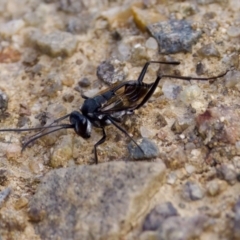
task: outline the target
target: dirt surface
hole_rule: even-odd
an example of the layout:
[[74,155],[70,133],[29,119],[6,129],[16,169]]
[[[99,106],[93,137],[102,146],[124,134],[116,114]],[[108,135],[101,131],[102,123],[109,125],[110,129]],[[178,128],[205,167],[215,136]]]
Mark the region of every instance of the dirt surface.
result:
[[[60,187],[56,190],[66,191],[66,195],[60,194],[60,198],[68,202],[67,206],[86,209],[90,212],[93,205],[85,203],[83,196],[94,196],[94,192],[105,204],[92,208],[102,213],[105,225],[89,217],[87,222],[97,229],[104,228],[100,231],[90,231],[88,227],[84,228],[83,239],[240,239],[240,200],[239,196],[240,162],[240,115],[239,100],[240,82],[239,61],[240,39],[240,5],[238,0],[214,1],[174,1],[154,0],[132,1],[125,0],[113,1],[78,1],[0,0],[0,129],[39,127],[50,124],[56,119],[80,108],[84,101],[82,93],[90,97],[117,81],[136,80],[146,62],[151,60],[166,61],[181,61],[180,65],[162,65],[159,72],[159,64],[151,64],[143,82],[154,82],[158,73],[178,76],[211,77],[230,71],[224,76],[214,81],[184,80],[163,78],[149,102],[124,119],[122,125],[139,144],[146,138],[159,148],[156,157],[146,160],[150,164],[156,161],[162,166],[161,177],[158,186],[150,196],[145,192],[146,185],[142,188],[123,188],[116,186],[121,197],[122,191],[128,189],[129,205],[117,205],[103,196],[105,187],[111,185],[112,174],[103,174],[102,186],[94,184],[101,172],[109,173],[109,168],[122,169],[121,161],[129,160],[140,166],[133,169],[136,184],[139,180],[135,171],[145,171],[146,165],[134,159],[127,147],[130,139],[113,126],[106,127],[107,141],[98,147],[99,164],[104,167],[91,166],[94,161],[93,146],[101,137],[103,132],[93,127],[90,139],[82,139],[72,130],[62,130],[43,137],[32,143],[21,153],[22,144],[30,139],[34,133],[0,132],[0,239],[62,239],[61,235],[49,233],[40,228],[41,222],[49,226],[53,221],[51,213],[45,214],[49,208],[46,201],[50,200],[51,204],[60,204],[61,214],[71,213],[55,199],[48,195],[36,204],[36,214],[33,200],[45,187],[54,187],[54,181],[68,181],[66,185],[74,183],[60,173],[64,167],[69,175],[73,167],[80,167],[80,172],[84,170],[92,176],[91,182],[86,189],[68,190]],[[131,227],[121,232],[122,222],[112,216],[104,215],[98,208],[108,205],[125,213],[120,217],[128,222],[134,219]],[[70,221],[62,217],[58,223],[59,228],[70,225],[76,230],[87,217],[74,214]],[[136,201],[143,201],[140,205],[144,210],[140,215],[131,212],[131,204]],[[124,182],[130,175],[124,173],[116,181]],[[72,202],[71,198],[82,201],[81,207]],[[79,235],[70,234],[68,239],[79,239]],[[57,233],[56,225],[52,224],[50,229]],[[55,171],[60,175],[59,179],[54,177]],[[51,194],[54,189],[48,189],[47,193]],[[110,223],[117,228],[108,228]],[[83,195],[73,192],[84,191]],[[53,179],[49,183],[44,179]],[[149,183],[153,180],[148,175]]]

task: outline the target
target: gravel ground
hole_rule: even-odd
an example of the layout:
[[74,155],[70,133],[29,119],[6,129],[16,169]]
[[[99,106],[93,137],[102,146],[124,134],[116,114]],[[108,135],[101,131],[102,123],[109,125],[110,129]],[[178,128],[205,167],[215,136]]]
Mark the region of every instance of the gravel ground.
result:
[[94,165],[93,145],[101,138],[102,132],[93,127],[90,139],[83,139],[72,130],[63,129],[45,136],[32,143],[21,153],[22,146],[35,132],[0,132],[0,239],[159,239],[163,240],[208,239],[240,239],[240,122],[239,92],[240,88],[239,55],[240,47],[240,0],[203,0],[181,1],[149,0],[136,1],[124,0],[109,1],[61,0],[0,0],[0,129],[40,127],[50,124],[56,119],[79,109],[83,102],[82,94],[91,97],[113,84],[128,80],[136,80],[147,61],[181,61],[180,65],[165,65],[151,64],[144,79],[148,83],[154,82],[158,73],[177,76],[210,77],[226,74],[213,81],[185,80],[163,78],[149,102],[124,119],[122,126],[144,151],[144,155],[126,136],[113,126],[106,127],[107,141],[98,147],[99,165]]

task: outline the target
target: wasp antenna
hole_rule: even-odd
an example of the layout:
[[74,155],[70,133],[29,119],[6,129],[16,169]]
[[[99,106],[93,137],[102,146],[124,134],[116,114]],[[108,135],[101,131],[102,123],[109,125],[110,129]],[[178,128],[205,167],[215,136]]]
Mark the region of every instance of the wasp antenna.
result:
[[227,71],[223,73],[216,76],[210,77],[201,78],[188,76],[184,76],[168,75],[161,75],[158,77],[165,77],[177,79],[190,81],[191,80],[199,80],[204,81],[213,80],[219,78],[220,78],[226,75],[229,70],[227,70]]
[[[23,152],[29,144],[42,137],[51,133],[58,131],[62,129],[74,128],[74,125],[70,124],[64,124],[62,125],[56,126],[52,126],[50,127],[54,127],[57,129],[54,129],[48,132],[44,133],[41,134],[37,136],[32,138],[28,141],[25,143],[23,145],[21,152]],[[48,128],[47,126],[46,128]],[[56,128],[57,126],[58,128]]]
[[[0,128],[0,132],[14,131],[17,132],[30,131],[39,130],[43,130],[45,129],[57,127],[57,126],[52,124],[57,123],[58,123],[58,122],[63,120],[70,116],[70,114],[68,114],[55,120],[49,125],[47,126],[38,127],[30,128],[23,128],[21,129],[17,128],[1,129]],[[60,125],[58,126],[62,126],[64,125]]]
[[39,130],[43,130],[51,128],[55,128],[59,126],[64,126],[62,125],[51,125],[47,126],[40,127],[30,128],[25,128],[21,129],[17,128],[7,129],[0,129],[0,132],[8,132],[6,131],[19,132],[30,131]]
[[71,113],[69,114],[68,114],[57,119],[52,122],[49,126],[50,126],[55,123],[59,122],[69,117]]
[[170,62],[166,61],[149,61],[147,62],[148,64],[155,63],[161,64],[174,65],[178,65],[181,63],[178,61],[168,61]]

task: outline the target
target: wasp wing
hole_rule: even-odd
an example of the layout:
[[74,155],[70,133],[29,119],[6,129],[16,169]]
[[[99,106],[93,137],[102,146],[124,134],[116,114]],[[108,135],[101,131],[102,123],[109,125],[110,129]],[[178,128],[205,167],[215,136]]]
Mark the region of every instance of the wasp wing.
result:
[[127,110],[132,111],[130,110],[135,110],[143,100],[151,88],[153,84],[146,84],[144,83],[140,84],[136,81],[129,81],[114,85],[103,92],[101,92],[102,96],[108,95],[109,97],[109,93],[111,93],[110,97],[107,98],[107,101],[103,104],[101,108],[98,109],[98,112],[104,114],[109,114],[121,111]]

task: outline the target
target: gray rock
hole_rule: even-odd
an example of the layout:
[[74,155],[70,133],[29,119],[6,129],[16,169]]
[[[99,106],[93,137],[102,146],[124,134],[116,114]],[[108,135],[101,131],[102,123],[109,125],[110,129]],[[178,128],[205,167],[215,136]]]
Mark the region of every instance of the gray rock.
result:
[[234,239],[240,239],[240,198],[239,198],[234,207],[234,212],[235,214],[234,218],[234,222],[233,231]]
[[[0,215],[0,229],[2,234],[5,231],[13,233],[15,230],[19,235],[21,231],[22,233],[26,227],[27,223],[26,224],[26,219],[24,218],[19,214],[12,210],[13,209],[8,208],[3,210]],[[2,239],[6,239],[6,235],[4,233],[4,238]],[[17,237],[14,237],[18,239],[19,238],[15,235]]]
[[25,25],[25,22],[21,19],[15,19],[8,22],[4,23],[2,23],[0,25],[0,35],[4,37],[10,37],[15,34],[19,32]]
[[81,79],[78,83],[78,84],[80,87],[84,87],[85,88],[90,86],[91,84],[90,80],[87,78],[85,77]]
[[207,191],[210,196],[215,196],[220,193],[220,188],[219,184],[217,180],[213,180],[209,182],[206,184]]
[[91,166],[79,166],[54,170],[45,176],[41,184],[29,204],[29,214],[30,220],[34,221],[36,233],[39,234],[41,239],[47,239],[50,235],[52,239],[109,239],[120,239],[128,233],[131,229],[132,224],[136,223],[144,212],[144,207],[158,190],[162,183],[166,168],[163,163],[151,163],[143,162],[139,163],[127,162],[112,162]]
[[178,216],[176,216],[170,217],[166,219],[158,230],[158,239],[165,240],[189,240],[197,238],[199,238],[206,227],[208,227],[211,223],[208,218],[204,215],[197,215],[192,217],[186,218]]
[[3,186],[4,186],[8,179],[9,171],[6,170],[8,169],[1,168],[0,171],[0,185]]
[[199,39],[201,35],[201,31],[194,31],[192,28],[190,23],[184,20],[171,20],[169,21],[156,23],[148,25],[148,29],[153,37],[156,39],[159,45],[159,52],[165,54],[169,54],[181,52],[191,52],[192,48],[192,45]]
[[184,184],[183,189],[182,195],[185,200],[190,201],[194,201],[202,199],[204,196],[204,194],[202,190],[198,184],[191,182],[190,183],[189,181]]
[[167,122],[165,118],[162,114],[158,113],[156,117],[156,122],[155,123],[158,129],[165,127],[167,124]]
[[11,192],[11,189],[9,188],[7,188],[3,190],[0,192],[0,206],[1,208],[3,204],[6,200]]
[[62,90],[62,83],[61,78],[60,78],[58,73],[53,73],[53,72],[46,76],[46,77],[43,81],[43,85],[44,87],[42,92],[42,96],[44,96],[51,97],[56,96],[57,92]]
[[31,30],[27,35],[26,42],[31,44],[33,45],[39,50],[43,53],[47,54],[53,57],[62,56],[70,56],[76,50],[77,46],[77,41],[75,37],[71,34],[66,32],[60,31],[55,31],[48,34],[43,34],[41,31],[37,30]]
[[231,70],[233,71],[230,71],[226,74],[225,79],[225,83],[226,87],[231,88],[235,87],[236,85],[240,83],[240,71],[235,70]]
[[237,174],[235,170],[231,167],[225,164],[222,164],[217,170],[218,175],[221,179],[222,178],[230,184],[232,184],[232,185],[236,183],[237,179]]
[[97,68],[97,77],[104,82],[109,85],[115,83],[119,81],[123,81],[125,79],[126,75],[123,70],[123,66],[117,59],[116,61],[112,60],[110,61],[105,61],[101,62],[99,66]]
[[209,43],[211,44],[207,44],[202,47],[198,50],[198,54],[205,57],[220,57],[220,53],[219,52],[213,43]]
[[63,95],[62,99],[66,102],[67,102],[71,103],[74,99],[74,95],[70,93],[67,93]]
[[220,0],[197,0],[197,3],[200,5],[207,5],[212,3],[216,3],[220,2],[220,3],[224,1]]
[[8,105],[8,101],[9,99],[7,95],[7,94],[0,90],[0,111],[3,112],[7,109]]
[[[137,160],[150,159],[158,157],[160,153],[159,150],[158,146],[153,142],[146,138],[143,138],[140,144],[138,145],[142,148],[140,149],[132,141],[129,143],[127,147],[130,154],[131,158]],[[141,150],[142,149],[142,152]]]
[[233,67],[234,69],[238,69],[239,64],[239,60],[238,55],[235,51],[234,53],[231,53],[227,55],[224,55],[222,59],[222,62],[228,66],[227,68],[229,69],[229,68]]
[[227,32],[228,36],[234,38],[236,38],[240,36],[240,31],[238,26],[230,26],[229,28],[228,26]]
[[82,12],[85,8],[85,6],[84,1],[80,0],[58,0],[59,9],[68,13],[78,13]]
[[165,81],[163,84],[162,89],[164,96],[168,99],[176,99],[179,95],[182,89],[182,87],[176,84],[171,81]]
[[22,61],[25,65],[32,66],[36,64],[38,60],[38,56],[37,51],[31,48],[27,48],[24,52],[22,57]]
[[77,17],[72,17],[68,20],[66,28],[67,31],[74,34],[79,34],[86,33],[89,28],[93,25],[93,16],[87,13],[88,14],[81,14]]
[[171,202],[168,202],[161,204],[153,208],[150,212],[146,217],[143,223],[143,228],[142,226],[143,231],[154,231],[158,229],[163,222],[164,221],[169,217],[173,216],[177,216],[178,214],[177,210],[174,207]]
[[177,119],[176,120],[171,127],[171,130],[176,134],[180,134],[190,126],[193,122],[189,121],[189,118],[188,121],[184,121],[184,120],[188,120],[183,118],[180,121],[180,118],[179,118]]
[[205,67],[203,63],[202,62],[198,62],[196,66],[196,72],[198,76],[199,74],[199,76],[204,74],[204,71]]

